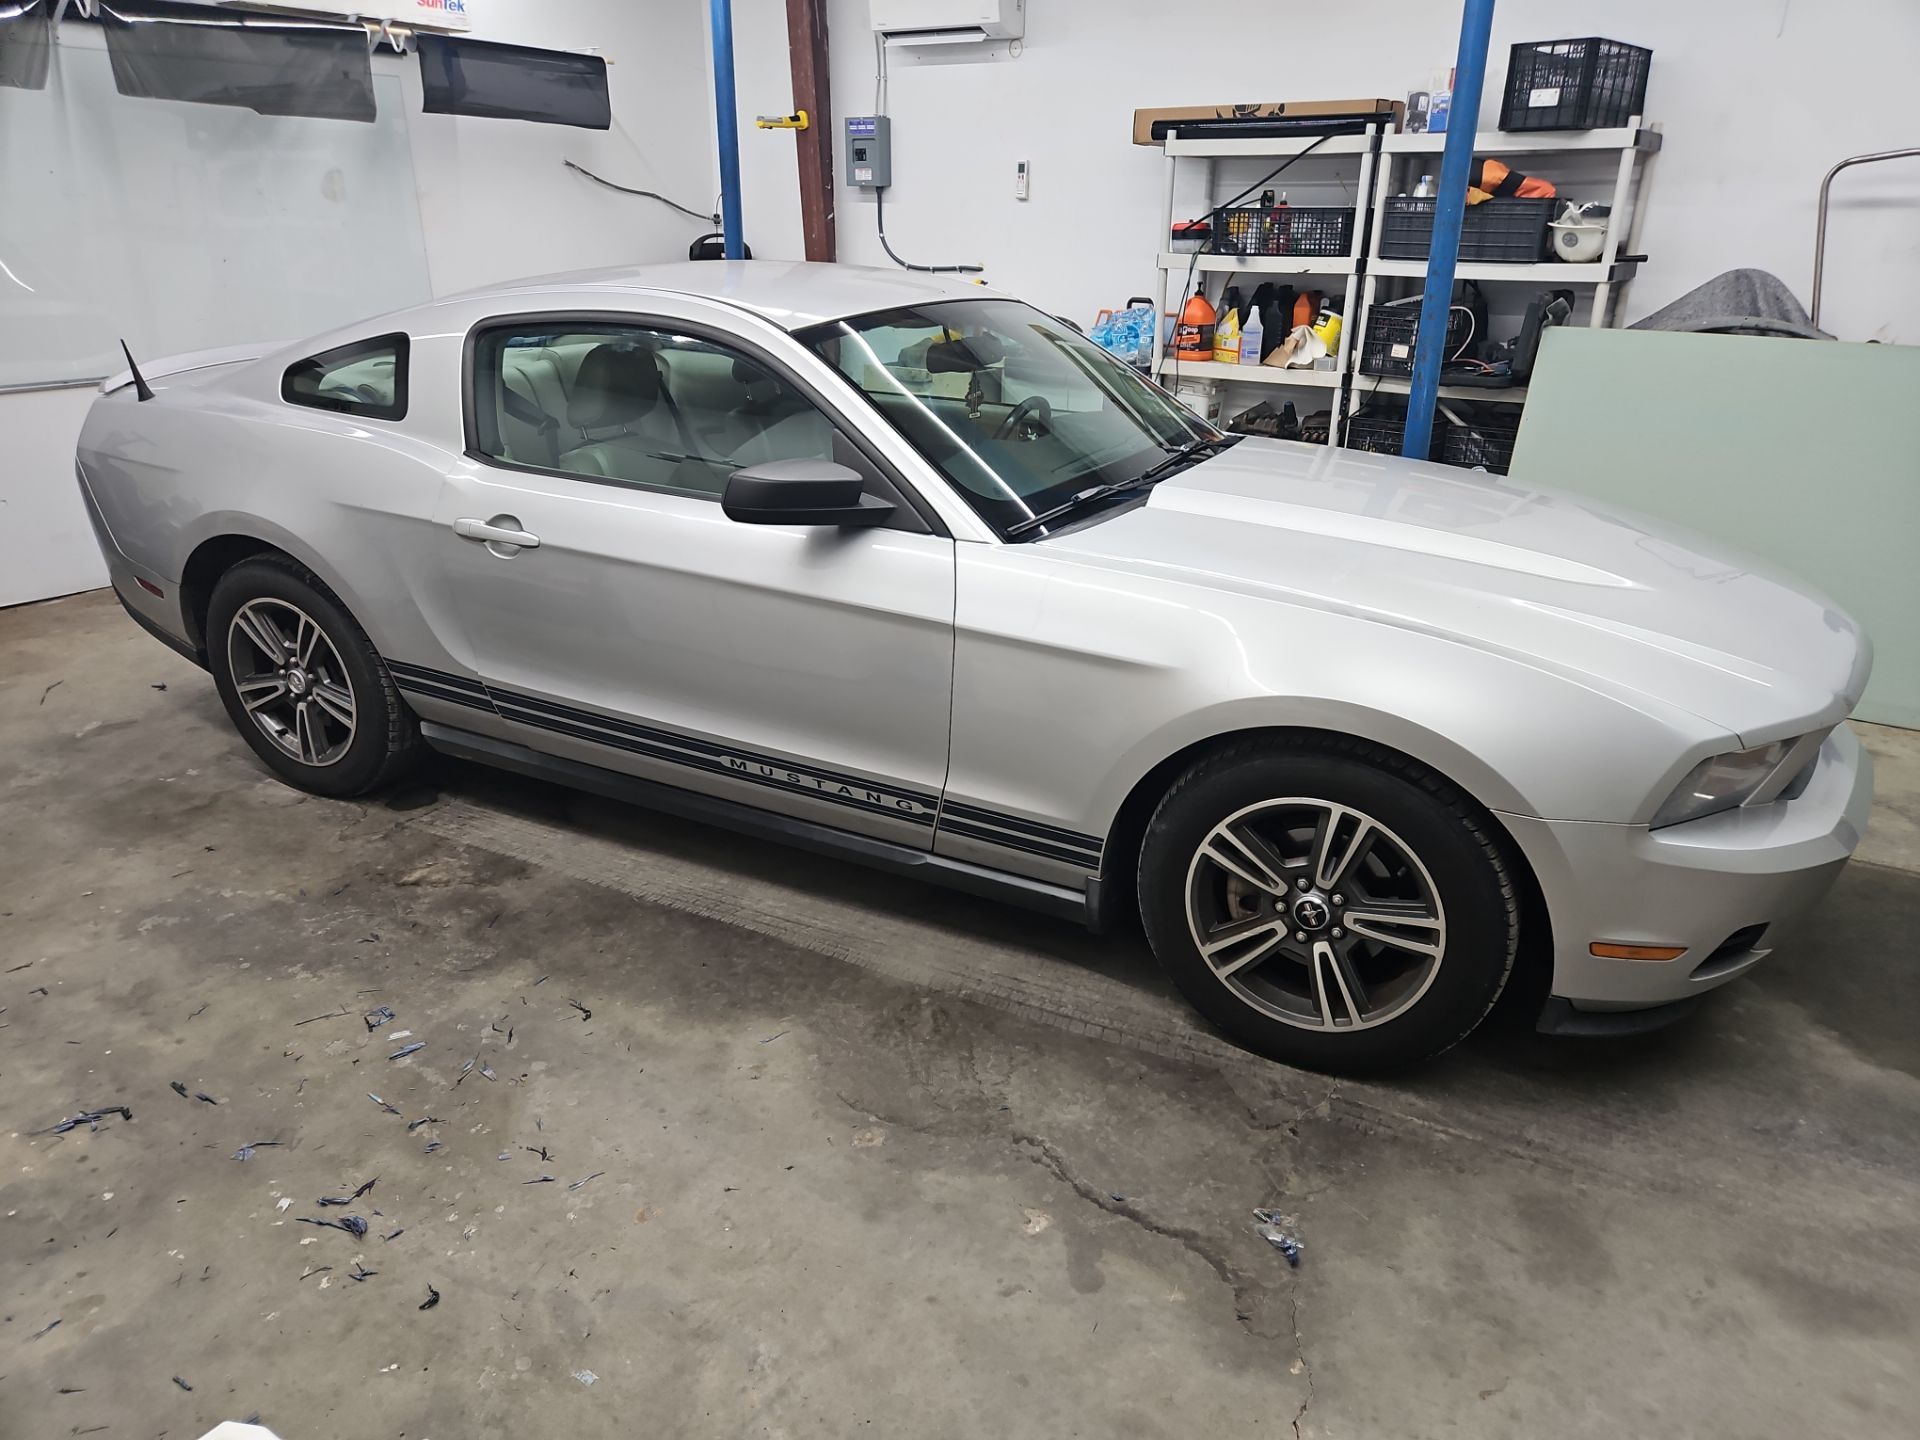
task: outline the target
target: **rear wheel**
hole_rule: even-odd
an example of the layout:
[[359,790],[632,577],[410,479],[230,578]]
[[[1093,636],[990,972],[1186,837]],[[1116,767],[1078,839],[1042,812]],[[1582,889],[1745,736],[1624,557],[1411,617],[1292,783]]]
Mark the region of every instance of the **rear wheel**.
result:
[[1270,744],[1241,745],[1199,761],[1172,786],[1149,825],[1139,861],[1142,917],[1157,957],[1190,1002],[1231,1037],[1272,1058],[1321,1070],[1360,1071],[1415,1063],[1462,1040],[1492,1008],[1511,972],[1519,942],[1519,903],[1506,860],[1479,810],[1441,779],[1407,761],[1362,747]]
[[416,762],[420,744],[417,725],[364,632],[321,582],[291,561],[260,556],[243,562],[223,575],[212,592],[206,628],[208,655],[218,691],[234,724],[261,759],[281,778],[312,793],[338,797],[357,795],[397,779]]

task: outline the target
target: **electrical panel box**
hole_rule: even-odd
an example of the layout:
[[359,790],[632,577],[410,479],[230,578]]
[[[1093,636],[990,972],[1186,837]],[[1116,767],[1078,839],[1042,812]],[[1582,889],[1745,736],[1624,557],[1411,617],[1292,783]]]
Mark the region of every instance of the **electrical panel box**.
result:
[[862,189],[881,189],[891,184],[890,118],[885,116],[852,116],[845,119],[846,153],[845,172],[851,184]]

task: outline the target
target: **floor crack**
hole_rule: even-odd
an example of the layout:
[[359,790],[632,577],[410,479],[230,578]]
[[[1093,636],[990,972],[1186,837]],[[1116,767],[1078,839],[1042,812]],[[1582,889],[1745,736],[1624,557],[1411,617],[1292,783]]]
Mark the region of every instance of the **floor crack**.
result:
[[1297,1291],[1289,1296],[1291,1321],[1297,1364],[1306,1381],[1306,1393],[1292,1421],[1293,1440],[1302,1440],[1302,1423],[1314,1401],[1315,1389],[1313,1369],[1307,1357],[1299,1326],[1299,1297]]
[[1151,1234],[1175,1242],[1207,1266],[1233,1295],[1237,1323],[1250,1335],[1263,1339],[1281,1338],[1260,1328],[1256,1316],[1256,1304],[1266,1295],[1263,1289],[1195,1231],[1157,1219],[1124,1197],[1091,1184],[1072,1171],[1063,1152],[1041,1136],[1017,1132],[1012,1136],[1016,1146],[1028,1152],[1028,1158],[1049,1172],[1082,1199],[1108,1214],[1127,1221]]

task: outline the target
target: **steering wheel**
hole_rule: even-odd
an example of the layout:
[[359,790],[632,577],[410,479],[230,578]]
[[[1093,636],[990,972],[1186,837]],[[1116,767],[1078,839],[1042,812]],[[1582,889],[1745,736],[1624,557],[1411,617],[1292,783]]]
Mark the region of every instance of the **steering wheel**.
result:
[[1032,395],[1017,403],[996,429],[992,438],[996,441],[1007,441],[1019,432],[1022,426],[1035,421],[1039,428],[1050,431],[1052,423],[1052,409],[1049,401],[1043,395]]

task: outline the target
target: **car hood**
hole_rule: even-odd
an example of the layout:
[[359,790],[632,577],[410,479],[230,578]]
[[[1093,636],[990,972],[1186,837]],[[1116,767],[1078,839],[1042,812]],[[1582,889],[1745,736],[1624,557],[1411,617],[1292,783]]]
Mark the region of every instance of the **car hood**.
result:
[[1091,562],[1351,614],[1512,655],[1614,693],[1629,692],[1690,712],[1753,743],[1845,717],[1865,687],[1869,647],[1852,619],[1807,585],[1715,543],[1595,501],[1434,464],[1255,437],[1155,486],[1144,504],[1046,541],[1048,550]]

